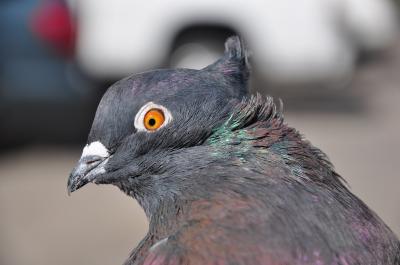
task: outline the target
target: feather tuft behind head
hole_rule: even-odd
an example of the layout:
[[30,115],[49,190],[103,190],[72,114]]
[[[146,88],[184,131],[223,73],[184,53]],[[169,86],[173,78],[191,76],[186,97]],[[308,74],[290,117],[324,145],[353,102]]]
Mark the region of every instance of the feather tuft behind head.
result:
[[224,56],[218,60],[214,63],[206,67],[205,70],[214,71],[219,72],[225,78],[235,85],[239,93],[243,96],[248,94],[248,82],[250,74],[249,56],[249,52],[244,42],[240,37],[236,36],[231,36],[225,43],[225,49]]

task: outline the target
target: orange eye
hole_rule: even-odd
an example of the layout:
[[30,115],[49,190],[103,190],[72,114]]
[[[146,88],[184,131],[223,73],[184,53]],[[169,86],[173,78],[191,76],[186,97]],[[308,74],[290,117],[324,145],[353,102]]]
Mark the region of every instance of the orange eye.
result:
[[156,130],[162,126],[165,120],[164,114],[162,110],[158,109],[150,109],[145,115],[143,120],[144,126],[147,130],[151,131],[155,131]]

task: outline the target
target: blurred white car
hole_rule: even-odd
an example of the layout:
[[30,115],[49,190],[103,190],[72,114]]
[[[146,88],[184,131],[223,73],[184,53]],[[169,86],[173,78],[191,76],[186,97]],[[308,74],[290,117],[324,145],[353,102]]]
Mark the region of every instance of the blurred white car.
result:
[[[397,33],[397,25],[395,8],[392,2],[384,0],[267,0],[260,1],[228,0],[208,0],[196,1],[174,0],[165,1],[159,0],[136,1],[132,0],[89,0],[81,1],[71,0],[70,3],[78,18],[78,33],[77,54],[79,62],[92,75],[103,78],[117,78],[132,73],[157,67],[169,57],[171,46],[180,31],[190,26],[199,24],[216,25],[225,25],[242,35],[246,40],[254,55],[252,60],[257,66],[257,71],[270,80],[278,82],[291,82],[347,79],[352,73],[355,61],[360,50],[366,51],[384,49]],[[175,66],[200,68],[206,65],[218,56],[205,47],[191,46],[194,53],[200,52],[196,60],[177,62]]]

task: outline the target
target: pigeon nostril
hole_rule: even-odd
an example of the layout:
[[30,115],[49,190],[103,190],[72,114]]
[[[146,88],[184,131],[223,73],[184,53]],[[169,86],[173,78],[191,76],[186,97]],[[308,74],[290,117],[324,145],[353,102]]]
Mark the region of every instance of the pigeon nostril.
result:
[[97,163],[103,159],[101,157],[97,157],[97,156],[95,157],[91,157],[84,162],[88,165],[92,165],[96,163]]

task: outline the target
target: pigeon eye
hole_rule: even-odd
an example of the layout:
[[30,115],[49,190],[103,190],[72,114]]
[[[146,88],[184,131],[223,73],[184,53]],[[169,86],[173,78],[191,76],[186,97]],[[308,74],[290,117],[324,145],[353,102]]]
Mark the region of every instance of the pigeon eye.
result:
[[150,131],[153,131],[161,127],[165,120],[164,114],[163,114],[162,110],[158,109],[151,109],[145,114],[143,123],[145,128]]
[[172,116],[169,110],[163,106],[156,104],[152,102],[149,102],[140,109],[136,115],[134,124],[136,129],[139,131],[154,132],[167,124],[172,120]]

